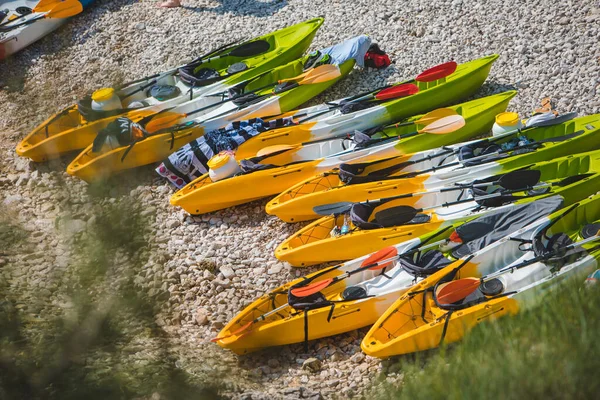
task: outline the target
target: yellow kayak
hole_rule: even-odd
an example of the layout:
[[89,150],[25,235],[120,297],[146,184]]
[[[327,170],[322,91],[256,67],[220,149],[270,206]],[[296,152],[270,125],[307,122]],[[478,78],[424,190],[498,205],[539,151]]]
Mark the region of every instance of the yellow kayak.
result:
[[[299,58],[309,46],[317,31],[323,22],[323,18],[316,18],[255,38],[248,42],[226,46],[188,64],[126,84],[122,87],[103,89],[92,95],[50,117],[31,132],[18,144],[16,151],[19,155],[40,162],[77,150],[83,149],[92,143],[98,132],[120,116],[136,121],[162,110],[205,95],[226,90],[271,69]],[[203,73],[210,72],[214,74],[193,84],[188,80],[182,79],[180,70],[188,67],[195,67],[190,73],[198,77]],[[94,104],[107,108],[107,110],[96,110]],[[155,94],[154,87],[161,89]],[[167,87],[169,94],[164,93]]]
[[581,156],[569,156],[529,166],[526,173],[516,169],[511,174],[530,179],[524,191],[522,184],[512,187],[499,181],[504,174],[494,175],[428,191],[410,193],[368,202],[343,204],[338,209],[323,207],[331,216],[324,217],[306,226],[282,242],[275,251],[276,258],[296,266],[305,266],[334,261],[352,259],[388,246],[426,234],[460,221],[464,221],[538,198],[559,194],[568,199],[581,198],[594,193],[600,182],[600,152],[591,152]]

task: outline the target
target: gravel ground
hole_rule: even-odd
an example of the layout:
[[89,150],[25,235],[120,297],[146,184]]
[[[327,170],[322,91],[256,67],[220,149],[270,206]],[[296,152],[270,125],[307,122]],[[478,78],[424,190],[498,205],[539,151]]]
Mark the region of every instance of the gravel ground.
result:
[[[159,9],[154,1],[104,0],[51,35],[0,65],[0,190],[4,208],[12,210],[34,235],[37,256],[21,255],[16,258],[29,268],[28,273],[14,272],[10,284],[43,291],[53,303],[53,285],[46,278],[50,266],[68,268],[67,239],[57,234],[55,219],[62,215],[63,188],[54,182],[65,179],[78,208],[69,225],[69,234],[80,235],[90,221],[85,205],[91,201],[86,184],[68,176],[63,172],[70,158],[40,166],[18,158],[13,151],[19,139],[45,118],[96,88],[158,72],[233,39],[249,37],[320,15],[326,19],[313,44],[313,48],[324,47],[365,32],[389,52],[395,63],[385,71],[367,73],[355,70],[348,78],[312,102],[322,102],[414,76],[426,68],[452,59],[461,62],[492,53],[501,54],[479,96],[517,87],[520,93],[509,108],[526,116],[545,96],[553,97],[556,110],[588,114],[600,112],[600,3],[596,0],[549,1],[471,0],[380,0],[292,0],[288,1],[250,0],[184,0],[185,8]],[[173,190],[148,167],[124,174],[102,202],[115,198],[141,202],[154,221],[149,245],[153,253],[135,283],[152,295],[166,294],[158,321],[179,351],[179,365],[192,374],[215,368],[198,361],[209,357],[232,375],[226,394],[243,398],[350,397],[370,388],[373,378],[382,372],[388,382],[402,383],[402,374],[391,365],[365,356],[359,351],[363,330],[311,343],[309,354],[304,354],[300,344],[239,358],[207,342],[232,316],[255,297],[301,273],[276,260],[272,253],[277,243],[297,229],[264,214],[264,201],[193,218],[167,204]],[[213,272],[204,266],[215,265]]]

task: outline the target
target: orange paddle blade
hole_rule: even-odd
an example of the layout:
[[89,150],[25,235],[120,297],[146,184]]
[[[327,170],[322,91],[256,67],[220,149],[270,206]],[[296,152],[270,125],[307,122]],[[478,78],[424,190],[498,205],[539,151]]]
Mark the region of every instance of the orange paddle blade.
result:
[[450,116],[459,115],[456,111],[450,108],[439,108],[428,113],[423,116],[414,123],[421,125],[427,125],[432,123],[442,118]]
[[67,18],[78,14],[83,11],[83,7],[81,3],[77,0],[55,0],[53,1],[46,1],[45,4],[38,3],[38,5],[32,10],[35,12],[46,12],[45,18]]
[[291,290],[290,293],[298,297],[306,297],[315,293],[319,292],[329,286],[333,282],[333,278],[328,278],[303,287],[296,288]]
[[[398,253],[396,248],[393,246],[389,246],[378,251],[372,254],[361,263],[361,267],[364,267],[368,265],[375,264],[381,261],[397,256]],[[392,265],[393,261],[382,264],[376,265],[368,269],[375,270],[382,269]]]
[[227,335],[219,337],[213,338],[209,341],[214,342],[216,342],[230,337],[235,336],[244,331],[248,329],[253,323],[253,321],[250,321],[237,330]]
[[449,116],[443,117],[429,124],[420,130],[419,131],[420,133],[441,134],[445,134],[453,132],[465,126],[466,122],[464,118],[460,115],[451,115]]
[[442,304],[451,304],[463,299],[476,290],[480,284],[480,280],[476,278],[465,278],[449,282],[440,287],[436,295],[439,303]]
[[146,124],[145,128],[148,132],[152,133],[162,129],[168,128],[175,125],[184,118],[187,116],[185,114],[171,113],[163,113],[165,114],[156,117],[156,118],[152,119]]
[[325,64],[309,70],[297,76],[280,80],[279,83],[294,81],[299,81],[299,84],[316,83],[326,81],[341,75],[339,68],[335,65],[329,64]]

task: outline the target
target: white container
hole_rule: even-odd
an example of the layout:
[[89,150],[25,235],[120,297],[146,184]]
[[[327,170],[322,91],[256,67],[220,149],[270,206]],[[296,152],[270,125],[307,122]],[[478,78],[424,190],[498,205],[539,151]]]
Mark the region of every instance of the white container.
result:
[[121,109],[123,108],[120,100],[118,96],[113,88],[103,88],[95,91],[92,95],[92,101],[91,106],[93,110],[98,111],[108,111]]
[[240,167],[236,160],[233,152],[229,151],[223,151],[211,158],[208,162],[209,172],[209,176],[213,182],[214,182],[231,177],[238,173],[242,172]]
[[493,136],[497,136],[505,133],[514,131],[518,129],[522,129],[524,126],[517,113],[513,112],[504,112],[497,115],[493,126],[492,131]]

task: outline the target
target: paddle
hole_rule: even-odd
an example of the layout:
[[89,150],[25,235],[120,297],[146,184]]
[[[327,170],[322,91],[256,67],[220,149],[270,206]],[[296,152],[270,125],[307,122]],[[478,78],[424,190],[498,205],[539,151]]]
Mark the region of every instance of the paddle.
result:
[[[427,126],[419,130],[402,135],[372,140],[369,144],[376,143],[382,140],[399,140],[424,133],[437,134],[447,134],[455,131],[463,127],[465,123],[464,118],[450,109],[454,114],[444,116],[436,119],[436,115],[440,115],[443,113],[435,114],[435,111],[425,115],[420,119],[414,122],[410,122],[410,124],[422,124],[422,121],[429,122]],[[261,149],[257,152],[256,157],[264,158],[275,154],[279,154],[284,151],[298,148],[309,145],[348,137],[347,133],[337,136],[325,138],[293,145],[287,145],[285,144],[269,146]],[[445,111],[443,114],[447,114]]]
[[319,215],[327,216],[334,214],[340,214],[349,210],[354,204],[383,203],[389,201],[398,199],[415,197],[435,193],[441,193],[468,189],[476,187],[499,186],[509,190],[522,190],[529,187],[532,187],[539,182],[541,172],[537,170],[517,170],[508,173],[501,176],[498,180],[490,182],[476,184],[460,185],[453,187],[448,187],[419,192],[409,193],[404,194],[387,198],[383,198],[360,203],[348,202],[341,202],[313,207],[313,211]]
[[[569,245],[556,248],[549,252],[513,266],[509,266],[479,279],[471,277],[461,279],[449,282],[442,285],[436,295],[437,301],[441,305],[454,303],[463,299],[477,290],[480,285],[497,277],[502,275],[525,267],[557,256],[562,257],[566,256],[566,252],[574,249],[590,242],[600,239],[600,230],[596,235]],[[587,250],[581,248],[576,252],[582,252]]]
[[[328,113],[333,110],[341,107],[346,104],[370,100],[375,99],[383,101],[405,97],[417,93],[419,90],[417,86],[411,83],[414,81],[419,82],[430,82],[444,78],[454,73],[457,67],[456,62],[452,61],[433,67],[422,72],[414,79],[399,83],[396,85],[389,85],[345,99],[346,102],[333,105],[328,109],[305,118],[298,122],[302,123]],[[388,98],[379,99],[376,95],[382,92],[386,92],[383,96]],[[400,89],[393,90],[399,86]]]
[[[446,156],[450,157],[459,153],[461,147],[454,149],[449,149],[433,155],[428,155],[422,158],[398,163],[394,170],[391,166],[386,168],[385,173],[374,177],[378,180],[397,179],[411,177],[430,172],[434,172],[440,169],[456,166],[461,166],[463,162],[459,161],[422,170],[411,172],[396,176],[392,175],[396,171],[403,169],[409,166]],[[535,128],[554,125],[566,122],[576,117],[577,113],[567,113],[552,120],[542,121],[522,130],[516,129],[491,138],[486,138],[472,145],[479,145],[483,143],[493,143],[500,140],[505,137],[517,133],[522,133]],[[551,137],[533,143],[515,147],[513,148],[474,157],[468,160],[471,162],[486,158],[491,156],[498,155],[525,148],[537,144],[555,141],[558,139]],[[394,157],[363,163],[353,163],[352,165],[363,171],[368,167],[375,164],[391,160]],[[585,131],[581,130],[570,134],[570,136],[575,136]]]
[[391,265],[394,260],[398,258],[398,254],[397,249],[393,246],[389,246],[374,253],[363,261],[360,267],[335,277],[318,281],[305,286],[299,287],[291,290],[290,293],[297,297],[306,297],[318,292],[333,284],[357,273],[367,270],[381,270]]
[[[13,25],[14,22],[23,18],[31,14],[25,14],[4,23],[0,25],[0,32],[6,32],[25,25],[28,25],[38,20],[45,18],[54,18],[58,19],[67,18],[78,14],[83,11],[83,5],[77,0],[55,0],[51,2],[47,1],[41,8],[37,7],[33,9],[33,12],[39,12],[44,14],[37,16],[20,24]],[[10,24],[10,26],[6,27],[5,26]]]
[[[217,102],[207,106],[185,113],[166,113],[172,109],[166,109],[154,115],[152,119],[146,124],[146,129],[151,132],[166,128],[174,124],[178,121],[182,119],[207,110],[255,92],[271,87],[275,86],[280,83],[300,80],[291,85],[285,90],[290,90],[301,85],[312,84],[323,82],[339,77],[341,73],[338,67],[330,64],[326,64],[310,70],[298,76],[279,81],[247,93],[242,93],[225,100]],[[163,113],[168,115],[156,118],[158,115]]]

